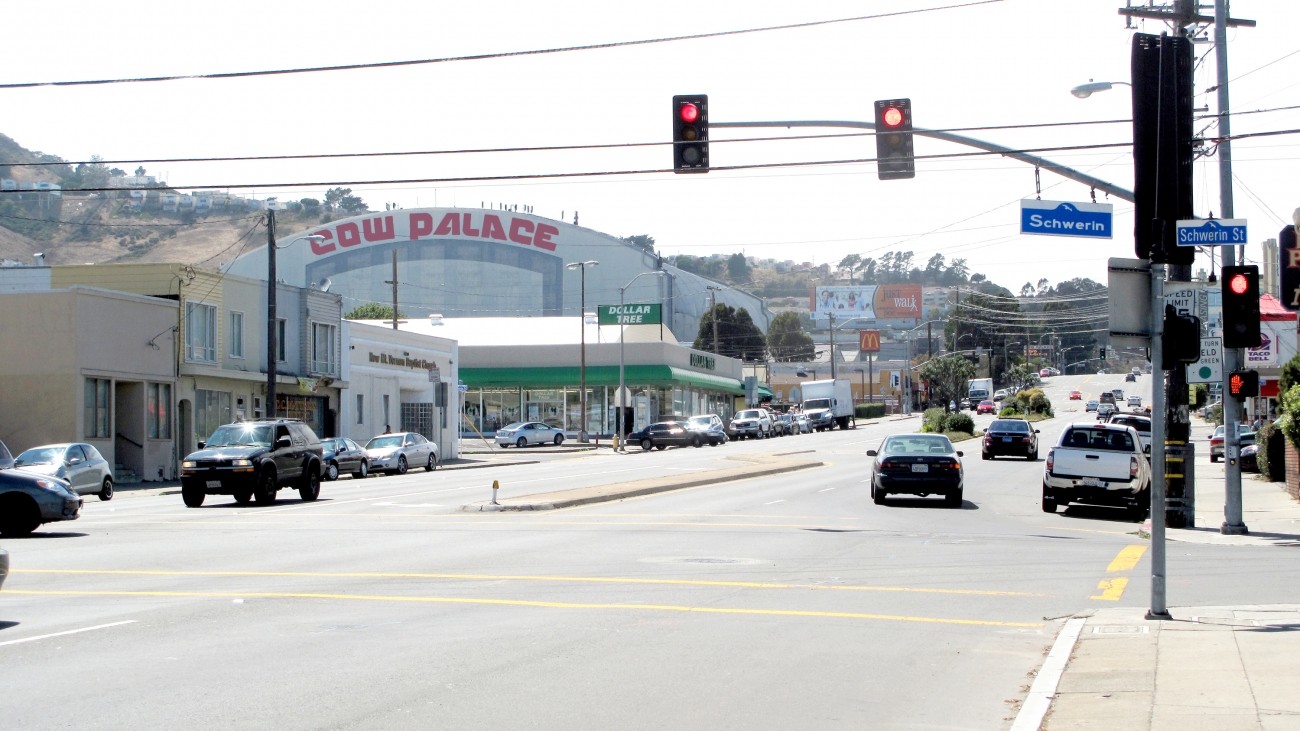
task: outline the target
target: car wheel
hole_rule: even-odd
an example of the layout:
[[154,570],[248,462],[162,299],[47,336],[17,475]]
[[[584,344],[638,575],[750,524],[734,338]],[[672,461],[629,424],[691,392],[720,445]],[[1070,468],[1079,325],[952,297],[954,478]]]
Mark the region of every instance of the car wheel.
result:
[[404,455],[399,455],[396,470],[395,469],[396,474],[403,475],[408,471],[408,466],[407,461]]
[[703,446],[703,442],[702,437],[696,436],[692,439],[692,447],[699,448]]
[[36,503],[28,495],[14,494],[13,496],[0,501],[0,536],[9,537],[17,537],[31,535],[40,525],[40,511]]
[[652,440],[647,438],[641,440],[640,445],[643,451],[647,451],[651,450],[654,446]]
[[521,435],[516,442],[516,447],[520,449],[526,447],[527,443],[527,438]]
[[661,451],[667,448],[667,444],[663,444],[659,445],[656,445],[656,448]]
[[1032,462],[1038,460],[1038,451],[1036,450],[1027,455],[1027,460]]
[[554,438],[553,442],[555,446],[561,446],[564,440],[564,435],[560,434],[556,434]]
[[182,496],[184,504],[188,507],[194,508],[201,507],[205,498],[204,490],[197,488],[186,487],[182,486]]
[[1043,512],[1056,514],[1058,505],[1055,496],[1050,493],[1044,484],[1042,494],[1042,501],[1041,503]]
[[981,454],[982,460],[988,460],[992,459],[991,455],[987,452],[982,452]]
[[352,473],[352,477],[355,479],[364,479],[368,477],[369,469],[368,460],[362,459],[360,463],[357,471]]
[[278,490],[277,479],[275,472],[272,468],[264,468],[260,474],[254,492],[254,496],[258,504],[267,505],[271,504],[275,502],[277,490]]
[[945,503],[947,507],[954,508],[961,508],[963,504],[963,490],[959,490],[945,496]]
[[240,505],[246,505],[250,503],[252,499],[252,492],[245,490],[243,491],[235,492],[233,496],[236,503]]
[[437,455],[432,452],[429,456],[425,466],[425,472],[431,472],[437,469]]
[[1218,458],[1213,454],[1210,455],[1210,461],[1215,464],[1218,460]]
[[340,474],[339,466],[336,461],[332,461],[327,464],[324,477],[325,481],[334,481],[338,479]]
[[300,497],[303,501],[310,502],[316,501],[319,497],[321,484],[321,478],[319,472],[318,466],[314,465],[308,467],[300,482],[298,490]]
[[873,479],[871,494],[874,504],[879,505],[883,505],[887,496],[886,491],[875,486]]
[[99,499],[102,501],[107,501],[112,499],[114,495],[114,487],[112,479],[106,476],[103,481],[101,490],[98,494]]

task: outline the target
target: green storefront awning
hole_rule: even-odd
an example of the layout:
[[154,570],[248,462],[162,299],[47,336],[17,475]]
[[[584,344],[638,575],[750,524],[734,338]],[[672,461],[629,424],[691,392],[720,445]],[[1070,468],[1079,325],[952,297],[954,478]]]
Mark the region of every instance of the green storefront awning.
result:
[[762,384],[758,384],[756,389],[758,397],[774,398],[775,394],[768,386]]
[[[517,388],[540,389],[572,387],[580,383],[581,369],[575,365],[551,367],[482,368],[474,367],[460,368],[459,378],[468,388]],[[630,386],[693,386],[735,395],[744,395],[743,384],[737,379],[665,365],[631,365],[625,367],[625,382]],[[617,387],[619,383],[619,366],[588,366],[586,370],[586,382],[589,387]]]

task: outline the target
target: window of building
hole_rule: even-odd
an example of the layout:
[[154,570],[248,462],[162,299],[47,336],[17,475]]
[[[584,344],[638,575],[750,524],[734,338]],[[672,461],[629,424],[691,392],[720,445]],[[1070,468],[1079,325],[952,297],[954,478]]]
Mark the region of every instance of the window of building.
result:
[[387,393],[382,396],[382,409],[383,423],[384,421],[386,432],[391,427],[390,412],[390,397]]
[[277,363],[282,363],[286,361],[287,321],[284,319],[277,319],[276,336],[277,341],[275,350]]
[[312,323],[312,359],[311,370],[315,373],[334,374],[336,367],[336,354],[337,326],[325,323]]
[[217,359],[217,329],[216,322],[217,308],[213,305],[191,302],[186,302],[186,357],[187,361],[215,363]]
[[229,355],[233,358],[244,358],[244,314],[241,312],[229,312],[229,319],[228,338],[230,345],[230,350]]
[[111,382],[107,379],[87,378],[85,384],[85,410],[84,429],[86,438],[107,438],[111,436]]
[[356,396],[356,412],[357,416],[356,423],[359,425],[364,424],[364,394],[357,393]]
[[171,430],[171,384],[151,383],[147,387],[147,406],[148,434],[149,438],[170,439],[172,435]]
[[232,422],[231,393],[200,389],[195,390],[195,408],[194,423],[195,433],[199,435],[201,440],[206,440],[219,426]]

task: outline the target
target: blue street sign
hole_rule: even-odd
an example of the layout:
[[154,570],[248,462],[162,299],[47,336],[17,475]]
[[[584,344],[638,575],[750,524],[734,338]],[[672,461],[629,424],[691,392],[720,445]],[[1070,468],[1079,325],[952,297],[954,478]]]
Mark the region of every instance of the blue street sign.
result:
[[1189,247],[1200,246],[1242,245],[1247,244],[1246,219],[1213,219],[1205,220],[1177,220],[1177,245]]
[[1083,237],[1092,238],[1112,238],[1113,220],[1113,206],[1109,204],[1081,203],[1023,199],[1021,203],[1021,234],[1028,234]]

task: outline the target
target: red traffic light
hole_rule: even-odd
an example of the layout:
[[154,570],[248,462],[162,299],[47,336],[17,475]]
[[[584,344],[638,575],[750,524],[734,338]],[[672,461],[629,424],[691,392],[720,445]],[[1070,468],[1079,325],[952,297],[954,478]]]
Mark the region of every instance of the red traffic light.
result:
[[1248,277],[1245,273],[1239,273],[1232,275],[1227,284],[1230,291],[1235,294],[1241,295],[1246,293],[1250,288],[1251,283]]
[[892,106],[885,109],[882,114],[883,123],[888,127],[897,127],[903,124],[905,117],[903,111],[897,107]]
[[696,123],[700,115],[699,109],[694,103],[686,103],[679,106],[679,114],[682,121],[688,124],[692,124]]

